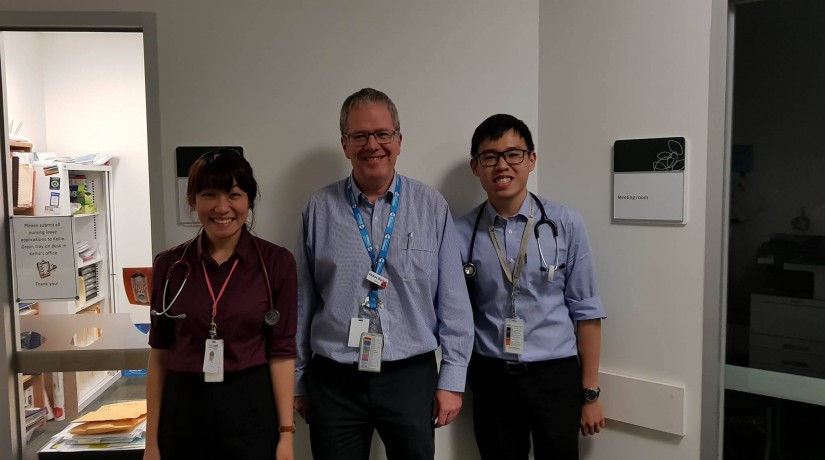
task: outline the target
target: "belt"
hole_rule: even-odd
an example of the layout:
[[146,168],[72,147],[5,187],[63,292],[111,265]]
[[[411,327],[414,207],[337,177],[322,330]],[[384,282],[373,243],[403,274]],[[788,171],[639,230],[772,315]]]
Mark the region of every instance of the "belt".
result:
[[474,354],[471,361],[471,367],[473,365],[487,369],[497,371],[502,370],[506,373],[511,374],[524,374],[530,372],[562,365],[578,359],[577,356],[573,356],[557,359],[527,362],[512,361],[487,357],[476,354]]
[[[435,362],[435,352],[431,351],[403,359],[392,361],[381,361],[382,372],[413,365],[425,363],[429,361]],[[341,363],[316,353],[312,358],[317,364],[329,368],[338,367],[357,371],[358,363]]]

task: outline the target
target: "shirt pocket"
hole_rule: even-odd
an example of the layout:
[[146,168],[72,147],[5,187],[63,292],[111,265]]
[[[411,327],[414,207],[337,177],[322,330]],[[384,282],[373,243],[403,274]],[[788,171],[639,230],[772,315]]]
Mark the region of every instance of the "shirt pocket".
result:
[[396,254],[399,264],[399,270],[404,280],[411,280],[430,279],[437,276],[438,264],[437,239],[421,236],[410,235],[401,238],[397,241]]

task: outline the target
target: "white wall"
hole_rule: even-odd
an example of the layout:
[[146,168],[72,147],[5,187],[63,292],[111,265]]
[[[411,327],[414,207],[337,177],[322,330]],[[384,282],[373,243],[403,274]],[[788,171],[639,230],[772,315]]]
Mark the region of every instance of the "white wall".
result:
[[[559,0],[542,2],[540,12],[540,67],[539,132],[544,144],[537,170],[541,171],[540,192],[580,209],[585,219],[597,262],[600,290],[608,315],[603,328],[602,370],[685,387],[685,437],[680,437],[610,421],[606,432],[585,443],[586,459],[699,459],[701,403],[703,288],[705,235],[706,169],[708,133],[711,0],[691,1],[631,0],[619,2],[589,0]],[[685,226],[652,226],[612,224],[612,145],[616,139],[680,136],[687,138],[689,219]]]
[[32,142],[34,150],[44,150],[46,145],[46,132],[43,79],[41,34],[36,32],[0,32],[4,43],[6,84],[8,117],[7,124],[13,119],[15,130],[22,120],[23,124],[17,135],[26,138]]
[[[537,1],[394,2],[362,1],[349,2],[248,2],[256,7],[241,7],[223,2],[212,2],[212,8],[194,8],[187,1],[161,5],[158,18],[165,184],[172,184],[174,147],[181,145],[243,145],[262,184],[261,209],[255,223],[260,235],[292,248],[297,230],[296,219],[311,191],[346,175],[350,169],[339,144],[338,113],[345,96],[367,85],[386,91],[398,105],[404,139],[398,170],[441,189],[460,213],[480,201],[481,192],[467,165],[471,132],[483,118],[498,111],[518,112],[531,126],[536,126],[538,85],[537,72]],[[192,233],[169,225],[167,235],[169,242],[178,241]],[[166,222],[177,221],[172,206],[166,208]]]
[[96,33],[60,32],[56,33],[42,33],[43,80],[47,134],[47,149],[61,156],[72,156],[100,152],[113,154],[114,222],[116,226],[115,246],[118,301],[120,311],[131,312],[136,323],[148,323],[149,317],[147,307],[135,307],[128,304],[120,276],[122,267],[144,267],[152,264],[150,221],[146,107],[142,33]]

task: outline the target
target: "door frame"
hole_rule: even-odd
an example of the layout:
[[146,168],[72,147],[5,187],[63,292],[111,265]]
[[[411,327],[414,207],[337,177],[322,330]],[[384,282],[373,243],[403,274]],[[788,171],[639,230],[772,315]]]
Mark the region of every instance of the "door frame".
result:
[[[0,11],[0,31],[55,32],[61,31],[82,32],[141,32],[143,36],[146,102],[148,159],[150,194],[151,217],[152,251],[156,252],[165,247],[164,203],[160,127],[159,81],[156,15],[152,13],[138,12],[14,12]],[[6,276],[0,277],[0,348],[0,414],[8,414],[8,417],[0,417],[0,458],[22,459],[24,430],[18,409],[21,398],[18,374],[22,366],[28,368],[47,366],[66,368],[64,370],[110,368],[140,368],[145,365],[149,349],[125,353],[84,354],[68,351],[55,356],[46,356],[21,363],[15,352],[16,323],[13,311],[12,276],[9,215],[10,183],[2,191],[2,234],[0,238],[0,260],[5,266]],[[6,87],[3,57],[0,52],[0,113],[0,144],[5,152],[8,147],[6,106],[5,101]],[[5,160],[0,165],[3,177],[9,177]],[[71,364],[57,364],[58,360]]]

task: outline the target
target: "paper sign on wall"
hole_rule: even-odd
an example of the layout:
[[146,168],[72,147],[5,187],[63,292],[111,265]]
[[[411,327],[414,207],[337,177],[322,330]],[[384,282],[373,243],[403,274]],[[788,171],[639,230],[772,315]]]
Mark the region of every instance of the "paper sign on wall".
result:
[[69,216],[41,217],[24,217],[16,216],[11,219],[12,227],[17,288],[16,292],[21,300],[76,300],[78,295],[76,260],[72,234],[73,218]]
[[685,138],[681,137],[668,138],[619,140],[614,143],[613,156],[613,218],[617,220],[642,221],[668,223],[685,223],[687,219],[685,193],[685,178],[687,158]]

